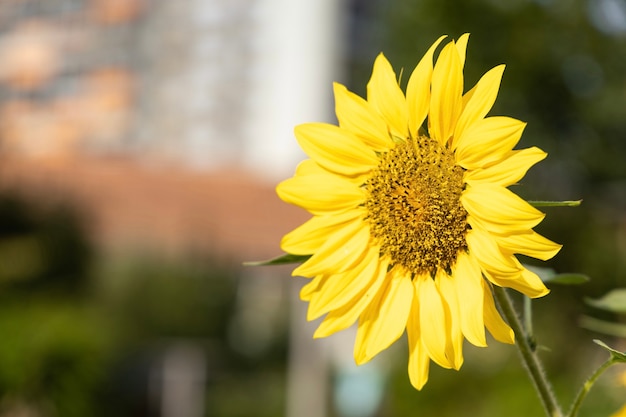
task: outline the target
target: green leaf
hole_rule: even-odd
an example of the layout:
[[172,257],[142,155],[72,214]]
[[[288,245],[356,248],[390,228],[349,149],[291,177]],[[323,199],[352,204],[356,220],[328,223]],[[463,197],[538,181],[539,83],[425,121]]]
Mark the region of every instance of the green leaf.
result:
[[302,255],[286,254],[282,255],[272,259],[261,261],[253,261],[243,262],[244,266],[262,266],[279,265],[297,263],[301,263],[309,259],[312,255]]
[[587,282],[591,279],[584,274],[572,273],[557,273],[554,269],[525,264],[524,267],[536,273],[544,283],[548,284],[571,285],[579,285]]
[[607,345],[602,341],[598,339],[594,339],[593,342],[609,351],[611,355],[611,359],[615,362],[619,362],[626,363],[626,353],[622,352],[619,351],[612,348]]
[[588,316],[582,316],[580,320],[580,326],[589,330],[611,336],[617,337],[626,338],[626,324],[607,321]]
[[563,273],[561,274],[556,274],[550,278],[547,282],[552,284],[569,285],[580,285],[588,282],[590,279],[587,275],[575,273]]
[[581,200],[577,200],[555,201],[526,201],[530,204],[535,207],[576,207],[581,205],[582,199]]
[[620,314],[626,314],[626,288],[618,288],[612,290],[601,298],[595,299],[585,298],[585,302],[590,305],[597,308],[608,311]]

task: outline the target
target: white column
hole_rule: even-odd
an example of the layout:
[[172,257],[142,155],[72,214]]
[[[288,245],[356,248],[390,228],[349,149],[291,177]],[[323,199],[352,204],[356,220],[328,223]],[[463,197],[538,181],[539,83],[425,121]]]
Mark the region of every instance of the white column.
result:
[[202,348],[182,342],[172,346],[165,351],[162,364],[161,375],[161,417],[202,417],[204,413],[204,400],[206,381],[205,369],[206,365],[206,359]]
[[[291,176],[298,162],[305,158],[293,135],[294,125],[306,122],[334,121],[333,109],[332,82],[340,77],[341,66],[340,59],[346,38],[344,32],[344,2],[340,0],[258,0],[253,19],[257,24],[258,32],[251,49],[255,68],[251,75],[248,108],[250,118],[244,134],[246,144],[243,164],[264,179],[274,182]],[[306,322],[306,304],[299,299],[299,285],[293,280],[290,284],[290,325],[286,417],[325,417],[328,407],[328,361],[324,354],[324,342],[311,339],[315,326]]]
[[343,0],[257,0],[253,18],[259,30],[251,48],[255,67],[250,79],[250,89],[248,93],[250,118],[245,130],[246,146],[244,160],[245,165],[273,182],[290,176],[298,162],[305,158],[293,136],[293,127],[299,123],[319,121],[333,121],[332,81],[336,81],[341,70],[340,60],[346,37],[343,32],[344,4]]

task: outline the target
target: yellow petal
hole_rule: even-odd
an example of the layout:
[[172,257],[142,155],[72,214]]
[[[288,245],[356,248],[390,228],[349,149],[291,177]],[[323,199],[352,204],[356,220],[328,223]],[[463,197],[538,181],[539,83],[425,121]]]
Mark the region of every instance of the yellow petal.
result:
[[477,260],[462,251],[458,256],[456,264],[453,269],[453,273],[460,310],[460,324],[463,333],[470,343],[482,347],[486,346],[485,332],[485,328],[483,316],[483,303],[482,274]]
[[355,345],[354,356],[358,365],[367,362],[377,354],[388,347],[400,337],[405,329],[413,298],[412,286],[410,277],[398,267],[388,273],[388,282],[383,286],[370,304],[360,315]]
[[434,52],[437,47],[446,36],[441,36],[429,49],[417,65],[409,78],[406,91],[406,99],[408,107],[409,117],[409,133],[414,137],[418,137],[418,131],[425,119],[428,113],[430,102],[430,91],[431,79],[433,68],[433,56]]
[[336,274],[330,277],[323,287],[311,298],[308,311],[311,318],[316,318],[332,310],[342,307],[356,296],[360,292],[369,285],[375,275],[376,275],[379,262],[379,247],[370,247],[363,258],[354,267],[343,273]]
[[363,190],[351,182],[338,176],[330,174],[317,174],[313,175],[297,176],[288,179],[280,183],[276,188],[277,194],[283,201],[303,208],[316,215],[321,215],[355,208],[362,204],[365,198],[365,194]]
[[322,288],[325,282],[330,276],[322,274],[317,276],[312,279],[305,285],[301,288],[300,293],[300,299],[303,301],[309,301],[314,295],[317,292]]
[[486,167],[501,160],[510,152],[520,139],[526,124],[516,119],[503,116],[495,116],[482,119],[465,128],[460,136],[456,138],[456,150],[455,155],[458,164],[467,170]]
[[322,167],[336,173],[350,176],[365,173],[378,165],[379,160],[374,150],[365,145],[358,137],[349,131],[333,125],[322,123],[308,123],[296,126],[294,133],[303,151]]
[[461,68],[465,67],[464,66],[466,55],[466,51],[469,38],[469,33],[464,33],[466,34],[461,35],[457,41],[455,43],[459,56],[460,60]]
[[482,282],[484,293],[484,319],[486,327],[495,339],[503,343],[514,344],[515,342],[515,336],[512,330],[502,318],[496,308],[491,290],[488,283],[483,280]]
[[556,243],[531,230],[526,233],[515,234],[496,238],[499,245],[503,250],[515,254],[521,254],[545,261],[555,256],[560,250],[562,245]]
[[484,169],[479,169],[469,170],[465,172],[464,179],[467,183],[482,182],[487,182],[497,184],[505,187],[517,183],[533,165],[542,160],[548,155],[538,147],[532,147],[524,149],[511,151],[500,161]]
[[351,301],[340,308],[329,312],[315,332],[313,337],[316,338],[326,337],[334,333],[345,329],[354,324],[363,311],[372,301],[387,277],[387,269],[389,264],[389,260],[381,259],[376,272],[369,284],[363,291],[356,295]]
[[448,341],[446,348],[446,356],[451,363],[452,367],[457,370],[462,366],[463,360],[463,343],[464,339],[460,324],[460,315],[459,300],[457,296],[456,284],[456,278],[451,277],[444,271],[439,269],[436,274],[435,282],[444,302],[444,307],[446,311],[446,328],[449,332]]
[[431,99],[429,113],[429,132],[431,137],[444,145],[453,134],[457,121],[462,109],[462,101],[463,81],[462,68],[458,51],[453,41],[444,47],[438,58],[433,70]]
[[[473,87],[462,96],[462,107],[463,109],[466,107],[468,103],[471,99],[475,91],[476,87],[476,85]],[[456,148],[456,137],[455,140],[455,147],[453,148]]]
[[381,115],[388,125],[391,135],[402,139],[406,139],[408,135],[408,111],[405,97],[397,81],[396,74],[387,60],[382,53],[377,56],[375,61],[371,78],[367,85],[367,100]]
[[453,366],[451,359],[446,356],[446,349],[448,334],[444,307],[441,295],[430,275],[426,274],[413,280],[419,301],[419,312],[421,339],[431,359],[442,367],[449,368]]
[[503,234],[528,230],[539,224],[545,215],[508,189],[495,184],[483,183],[477,183],[466,187],[461,196],[461,202],[469,215],[479,220],[481,225],[490,232]]
[[511,288],[524,294],[529,297],[534,298],[541,297],[547,295],[549,291],[538,276],[534,273],[525,268],[522,267],[520,273],[516,278],[508,277],[500,277],[496,275],[491,276],[487,273],[486,275],[491,282],[502,287]]
[[309,259],[293,270],[292,275],[309,277],[321,274],[335,274],[343,272],[347,270],[365,255],[370,239],[370,231],[368,226],[364,223],[362,219],[358,218],[352,221],[347,222],[330,235],[325,243]]
[[[495,102],[498,92],[505,65],[499,65],[486,73],[478,82],[472,92],[471,98],[466,103],[460,116],[455,129],[454,138],[460,137],[467,128],[485,117],[492,107]],[[456,146],[455,140],[453,140],[451,147],[455,150]]]
[[281,241],[280,245],[282,250],[290,254],[305,255],[316,253],[337,227],[360,216],[363,216],[363,212],[356,210],[350,210],[334,214],[315,216],[284,236]]
[[369,147],[377,151],[383,151],[388,149],[392,144],[388,131],[387,125],[385,121],[372,105],[362,98],[352,92],[348,91],[346,87],[338,83],[334,83],[335,109],[336,115],[341,128],[348,130],[357,136]]
[[486,231],[478,227],[472,226],[472,230],[467,233],[466,238],[470,256],[474,257],[478,261],[483,272],[488,271],[503,276],[516,276],[520,273],[520,269],[517,264],[514,257],[503,254],[493,237]]
[[408,372],[411,384],[420,391],[426,383],[428,379],[430,359],[426,350],[421,341],[419,323],[419,305],[415,296],[407,324],[407,329],[409,348]]
[[323,175],[327,175],[332,174],[320,166],[314,161],[310,159],[307,159],[302,161],[297,165],[294,176],[301,176],[322,174]]

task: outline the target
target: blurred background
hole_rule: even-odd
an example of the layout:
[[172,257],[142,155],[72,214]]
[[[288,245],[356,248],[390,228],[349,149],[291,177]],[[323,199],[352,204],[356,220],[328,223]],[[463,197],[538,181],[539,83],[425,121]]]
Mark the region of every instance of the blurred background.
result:
[[[542,415],[514,348],[493,343],[487,350],[467,346],[465,365],[459,373],[432,367],[430,380],[422,392],[415,392],[408,382],[406,342],[402,340],[363,367],[354,367],[352,356],[353,335],[348,331],[324,340],[311,340],[316,323],[305,323],[305,305],[296,296],[304,279],[290,278],[289,267],[243,268],[241,262],[278,256],[280,237],[307,218],[306,214],[277,200],[273,187],[303,159],[291,132],[295,124],[310,121],[334,121],[331,81],[339,81],[363,96],[375,56],[383,50],[404,80],[437,36],[471,33],[465,72],[467,90],[485,71],[503,62],[508,66],[493,114],[510,115],[529,123],[519,147],[538,145],[550,154],[514,191],[529,199],[585,199],[581,208],[551,208],[539,231],[566,246],[548,266],[560,272],[581,272],[593,280],[578,287],[553,287],[550,296],[534,302],[537,340],[560,399],[567,404],[584,378],[608,356],[590,341],[597,337],[624,351],[624,317],[585,304],[626,282],[626,0],[319,0],[0,0],[0,417],[147,416],[171,417],[234,416],[347,417],[430,415],[515,416]],[[626,402],[626,372],[617,366],[603,377],[583,406],[581,416],[606,416]]]

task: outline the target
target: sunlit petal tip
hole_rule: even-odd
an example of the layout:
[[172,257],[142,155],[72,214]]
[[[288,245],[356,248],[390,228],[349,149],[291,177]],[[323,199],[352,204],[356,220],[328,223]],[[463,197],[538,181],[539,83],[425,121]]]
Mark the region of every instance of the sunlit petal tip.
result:
[[329,336],[335,333],[334,331],[330,332],[329,333],[326,329],[322,328],[321,324],[320,324],[313,334],[313,338],[316,339],[324,338]]
[[450,369],[455,369],[453,370],[459,371],[464,363],[464,358],[462,348],[464,340],[465,340],[462,335],[456,339],[460,342],[455,342],[455,345],[459,345],[459,348],[455,348],[453,355],[450,359]]
[[508,324],[503,320],[495,305],[490,285],[483,281],[484,299],[484,317],[485,325],[492,336],[498,341],[504,343],[511,344],[515,344],[515,334]]
[[517,183],[533,165],[547,157],[547,153],[536,147],[532,147],[519,150],[511,151],[503,157],[503,159],[483,169],[466,170],[464,174],[464,181],[470,184],[477,182],[491,183],[506,187]]
[[335,111],[340,127],[349,131],[355,135],[367,146],[376,151],[383,151],[389,148],[392,144],[389,134],[387,124],[384,119],[376,109],[364,99],[348,90],[344,85],[334,83]]
[[416,390],[421,391],[423,387],[424,387],[428,380],[428,372],[426,372],[426,375],[423,375],[423,372],[419,372],[416,376],[413,372],[409,374],[410,378],[410,381],[412,385]]
[[497,237],[499,246],[504,250],[514,254],[519,254],[531,257],[545,261],[554,257],[561,249],[562,245],[554,242],[531,230],[524,233],[515,234]]
[[328,276],[320,275],[310,280],[307,284],[302,287],[299,294],[301,300],[305,301],[309,301],[315,296],[318,291],[324,284]]
[[513,118],[502,116],[493,116],[479,120],[472,124],[464,128],[461,134],[456,140],[456,150],[455,155],[459,165],[468,170],[487,167],[503,159],[517,144],[521,138],[526,123]]
[[463,85],[462,64],[454,42],[450,41],[442,50],[433,69],[430,107],[429,112],[429,130],[431,137],[440,142],[444,146],[453,134],[458,119],[462,109],[462,99]]
[[390,79],[394,80],[397,85],[397,81],[395,77],[395,73],[390,63],[382,52],[380,52],[375,59],[373,66],[372,73],[369,81],[367,86],[368,98],[369,102],[371,90],[375,90],[378,85],[382,81]]
[[322,314],[333,310],[338,310],[351,303],[355,303],[355,298],[359,296],[364,296],[364,291],[371,286],[372,282],[377,276],[379,262],[377,250],[370,248],[355,266],[343,273],[332,276],[323,288],[319,291],[317,296],[311,299],[309,306],[310,310],[318,311]]
[[428,380],[429,376],[430,358],[423,345],[418,338],[411,349],[410,347],[408,370],[409,378],[412,386],[418,390],[422,389]]
[[408,135],[408,109],[404,93],[400,87],[394,71],[391,65],[381,52],[375,60],[371,78],[367,85],[367,100],[378,112],[387,123],[391,137],[406,138]]
[[[315,337],[326,337],[332,334],[348,328],[358,320],[364,309],[370,305],[378,291],[386,280],[387,274],[388,260],[384,259],[379,259],[378,267],[376,272],[369,281],[365,279],[360,284],[363,288],[360,292],[353,297],[350,301],[345,303],[340,307],[330,311],[326,316],[317,329],[315,333]],[[375,246],[371,250],[378,252],[379,248]]]
[[307,308],[307,313],[306,320],[308,321],[312,321],[317,319],[323,315],[323,313],[318,313],[309,308],[308,310]]
[[482,274],[478,261],[469,255],[462,252],[458,258],[453,272],[459,304],[461,329],[464,335],[472,345],[483,347],[486,346],[485,329],[483,316],[484,304],[484,297],[482,285]]
[[369,360],[388,347],[404,333],[413,299],[412,283],[409,276],[396,268],[388,273],[388,283],[381,288],[370,304],[363,312],[359,320],[356,339],[360,347],[357,357],[363,361]]
[[550,291],[545,285],[538,275],[528,269],[524,268],[522,272],[523,280],[524,284],[528,285],[529,289],[521,292],[532,298],[538,298],[543,297],[550,293]]
[[286,253],[298,255],[311,255],[319,250],[324,243],[328,240],[328,235],[341,226],[362,216],[358,210],[352,210],[339,213],[320,216],[314,216],[310,219],[295,229],[283,236],[280,243],[281,249]]
[[332,174],[314,174],[316,175],[296,176],[288,179],[282,182],[275,188],[279,198],[286,202],[303,208],[314,214],[319,214],[319,215],[342,212],[348,209],[356,209],[363,201],[365,197],[364,191],[353,183],[346,179]]
[[481,225],[490,232],[502,234],[518,233],[529,230],[537,225],[545,218],[545,214],[535,208],[510,190],[497,184],[482,183],[469,186],[464,190],[460,200],[469,215],[479,220]]
[[365,173],[377,165],[379,160],[374,151],[363,143],[354,133],[334,125],[323,123],[305,123],[297,126],[294,130],[295,136],[303,151],[322,167],[338,174],[350,176]]
[[467,234],[467,242],[470,254],[477,260],[483,272],[495,274],[500,276],[515,277],[519,276],[520,272],[520,268],[514,257],[504,254],[490,233],[478,227],[473,227]]
[[417,286],[416,292],[419,299],[419,311],[421,339],[426,350],[431,359],[442,367],[449,368],[453,367],[453,358],[446,357],[446,350],[448,339],[446,321],[446,314],[442,298],[433,280],[427,275],[413,279]]
[[486,274],[490,281],[496,285],[503,287],[510,288],[522,293],[531,298],[538,298],[547,295],[550,291],[538,276],[538,275],[520,265],[520,274],[516,277],[511,277]]
[[298,164],[295,170],[295,176],[302,176],[320,174],[326,174],[330,173],[322,168],[314,161],[310,159],[306,159]]
[[409,131],[412,136],[417,137],[419,129],[423,123],[428,113],[430,101],[430,91],[431,79],[433,68],[433,56],[436,49],[446,36],[444,35],[434,42],[412,72],[407,84],[406,97],[409,113]]
[[354,346],[353,355],[356,365],[362,365],[366,363],[373,358],[367,356],[366,354],[365,347],[365,343],[361,342],[357,339],[355,342]]
[[[460,321],[462,313],[460,307],[461,300],[458,295],[458,290],[459,282],[463,277],[448,274],[445,270],[441,268],[437,270],[435,277],[435,282],[444,303],[446,319],[446,326],[448,333],[448,339],[446,349],[446,356],[449,360],[452,368],[458,370],[461,366],[463,362],[463,344],[464,338]],[[468,295],[462,295],[463,298]]]
[[466,55],[467,44],[468,44],[470,33],[466,33],[462,35],[455,41],[455,45],[457,49],[460,60],[461,66],[462,69],[464,66]]
[[459,138],[463,138],[465,130],[484,118],[491,109],[496,100],[505,66],[500,65],[493,68],[483,75],[476,85],[471,91],[471,97],[463,96],[463,109],[455,128],[454,139],[451,147],[455,150]]

